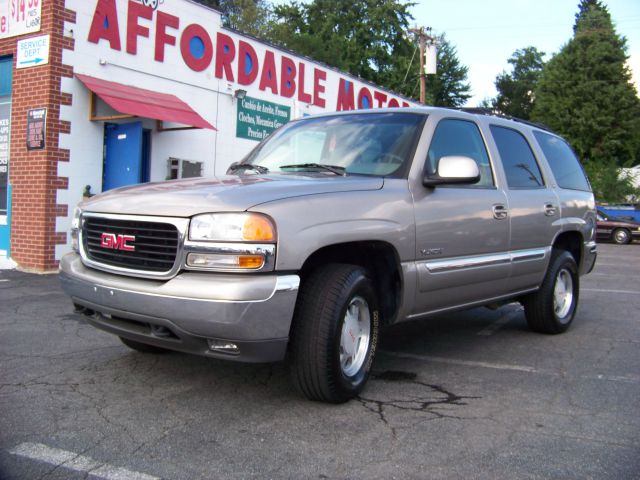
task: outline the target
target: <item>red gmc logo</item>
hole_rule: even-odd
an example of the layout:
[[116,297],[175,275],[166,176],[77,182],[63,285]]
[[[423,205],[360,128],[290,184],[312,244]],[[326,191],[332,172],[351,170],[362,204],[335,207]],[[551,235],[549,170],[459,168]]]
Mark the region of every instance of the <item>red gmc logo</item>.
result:
[[109,233],[102,233],[101,238],[101,247],[117,250],[130,251],[135,251],[135,246],[128,242],[135,242],[135,236],[131,235],[125,235]]

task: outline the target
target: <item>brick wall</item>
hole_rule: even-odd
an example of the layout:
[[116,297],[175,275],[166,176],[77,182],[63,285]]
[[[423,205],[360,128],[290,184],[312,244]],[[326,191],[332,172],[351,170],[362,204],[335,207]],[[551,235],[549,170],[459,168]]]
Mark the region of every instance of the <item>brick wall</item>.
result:
[[[11,256],[21,270],[44,272],[57,269],[55,257],[55,245],[66,243],[67,232],[56,232],[56,216],[67,216],[68,205],[56,205],[56,193],[58,189],[67,189],[68,178],[57,176],[58,162],[69,162],[69,151],[58,148],[59,134],[70,132],[70,123],[60,121],[60,105],[71,105],[71,95],[60,93],[61,78],[73,76],[73,68],[62,65],[62,49],[73,49],[74,39],[64,35],[64,21],[75,23],[75,14],[65,8],[65,0],[44,0],[42,7],[42,27],[40,32],[0,40],[0,56],[13,55],[14,61],[12,99],[9,181],[12,185]],[[50,33],[50,57],[47,65],[21,69],[15,69],[17,40],[21,39]],[[27,113],[29,109],[47,107],[46,141],[44,150],[27,151],[26,145]]]

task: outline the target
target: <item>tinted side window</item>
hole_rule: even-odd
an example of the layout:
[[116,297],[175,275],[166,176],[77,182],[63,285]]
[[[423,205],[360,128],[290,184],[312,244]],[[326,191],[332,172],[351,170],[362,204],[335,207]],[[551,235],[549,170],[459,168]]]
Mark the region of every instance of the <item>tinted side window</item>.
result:
[[543,188],[544,182],[540,170],[532,151],[527,141],[522,134],[513,129],[492,125],[490,128],[499,151],[505,171],[509,188]]
[[486,187],[494,185],[493,177],[488,155],[485,145],[477,125],[470,121],[451,119],[444,119],[439,122],[433,136],[428,153],[427,166],[428,173],[435,173],[438,162],[443,156],[466,156],[475,160],[478,165],[482,178],[472,186],[482,186]]
[[577,158],[567,143],[558,137],[541,132],[535,130],[534,135],[546,157],[558,185],[560,188],[588,191],[592,191],[582,168]]

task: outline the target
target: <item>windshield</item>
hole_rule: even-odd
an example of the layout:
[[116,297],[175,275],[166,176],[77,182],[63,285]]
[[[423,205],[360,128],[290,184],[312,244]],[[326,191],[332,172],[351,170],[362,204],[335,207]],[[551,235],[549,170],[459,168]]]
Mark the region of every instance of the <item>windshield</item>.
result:
[[315,171],[338,174],[359,174],[381,176],[396,174],[404,170],[403,166],[408,163],[425,116],[411,113],[390,112],[375,114],[357,114],[303,119],[287,124],[250,153],[242,162],[267,168],[271,172]]

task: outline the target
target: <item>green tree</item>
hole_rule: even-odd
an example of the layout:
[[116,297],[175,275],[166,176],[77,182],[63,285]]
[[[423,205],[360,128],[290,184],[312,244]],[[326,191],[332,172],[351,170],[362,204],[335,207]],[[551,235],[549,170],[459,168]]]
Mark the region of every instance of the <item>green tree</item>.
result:
[[274,18],[269,35],[270,40],[289,49],[389,88],[397,88],[400,84],[407,65],[406,57],[411,55],[414,47],[405,36],[411,17],[408,9],[414,4],[395,0],[381,2],[374,0],[315,0],[308,3],[293,2],[275,6],[273,10]]
[[[308,3],[293,2],[274,7],[274,20],[270,33],[270,40],[285,47],[415,99],[419,93],[419,61],[415,40],[407,36],[411,16],[408,10],[414,3],[398,0],[314,0]],[[455,48],[444,36],[439,36],[438,65],[438,74],[427,78],[427,104],[443,106],[462,106],[470,97],[470,86],[467,81],[468,68],[460,63]]]
[[600,162],[591,162],[589,170],[589,177],[591,182],[595,197],[600,201],[612,203],[622,203],[627,202],[631,199],[636,199],[640,198],[640,189],[634,186],[633,177],[623,173],[615,164]]
[[604,200],[618,178],[617,167],[633,165],[639,161],[638,155],[640,144],[640,103],[627,66],[626,40],[615,32],[608,9],[597,0],[581,0],[576,18],[573,38],[547,63],[539,80],[532,119],[546,124],[562,135],[570,142],[585,165],[599,200]]
[[245,32],[255,36],[263,36],[267,34],[267,30],[270,26],[271,10],[270,6],[266,0],[194,0],[200,3],[209,6],[218,10],[222,13],[223,23],[225,26]]
[[498,94],[492,103],[492,108],[499,113],[525,119],[529,119],[535,103],[535,93],[538,81],[544,66],[544,52],[539,51],[534,47],[530,46],[525,48],[516,50],[507,62],[513,67],[511,73],[504,71],[496,77],[495,84]]

